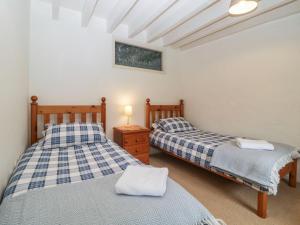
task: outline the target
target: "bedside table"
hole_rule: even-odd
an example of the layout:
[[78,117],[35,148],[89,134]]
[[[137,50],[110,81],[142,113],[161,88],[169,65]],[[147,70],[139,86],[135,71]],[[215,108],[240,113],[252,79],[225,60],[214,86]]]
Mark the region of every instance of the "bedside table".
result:
[[146,164],[149,164],[149,138],[150,130],[146,128],[140,126],[134,125],[126,125],[128,126],[124,126],[114,127],[113,130],[114,142],[115,142],[123,148],[129,153],[142,162]]

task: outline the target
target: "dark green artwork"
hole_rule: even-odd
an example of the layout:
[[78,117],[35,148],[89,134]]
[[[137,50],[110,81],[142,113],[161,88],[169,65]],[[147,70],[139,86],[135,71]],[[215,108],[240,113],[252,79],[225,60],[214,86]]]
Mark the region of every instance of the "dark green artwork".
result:
[[139,47],[118,42],[115,42],[115,63],[116,65],[120,65],[132,67],[162,71],[162,52],[157,51]]

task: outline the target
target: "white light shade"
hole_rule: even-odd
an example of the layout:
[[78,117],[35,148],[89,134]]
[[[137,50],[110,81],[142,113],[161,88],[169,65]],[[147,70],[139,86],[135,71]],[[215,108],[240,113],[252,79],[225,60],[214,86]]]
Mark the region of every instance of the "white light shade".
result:
[[126,116],[132,116],[132,105],[126,105],[124,108],[124,112]]
[[248,13],[256,9],[258,5],[258,0],[232,0],[230,6],[229,13],[232,15],[240,15]]

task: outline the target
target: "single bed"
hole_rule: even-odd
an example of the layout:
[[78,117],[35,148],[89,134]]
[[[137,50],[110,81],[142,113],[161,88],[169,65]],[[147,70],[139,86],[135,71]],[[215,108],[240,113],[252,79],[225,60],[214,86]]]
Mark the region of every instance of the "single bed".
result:
[[[252,180],[247,177],[242,177],[230,172],[212,166],[211,163],[215,150],[220,146],[233,141],[236,137],[199,130],[198,129],[187,131],[172,133],[168,133],[161,129],[153,129],[151,125],[160,119],[174,117],[184,117],[184,104],[182,99],[178,105],[154,105],[150,104],[150,99],[146,99],[146,127],[152,130],[150,137],[150,144],[168,154],[192,164],[205,169],[226,178],[236,182],[250,187],[258,191],[257,215],[263,218],[267,218],[267,197],[271,194],[276,194],[277,190],[277,186],[273,187]],[[280,178],[284,177],[287,174],[289,174],[289,185],[292,187],[296,187],[297,160],[290,160],[279,171]]]
[[[75,122],[76,114],[80,114],[81,122],[91,121],[97,124],[99,116],[104,131],[106,123],[106,105],[104,97],[100,106],[45,106],[37,104],[37,97],[33,96],[31,106],[31,124],[32,128],[31,137],[33,145],[26,150],[21,156],[5,190],[0,208],[0,225],[9,224],[19,225],[23,224],[38,225],[63,224],[132,225],[184,224],[215,225],[220,224],[201,204],[179,185],[169,178],[167,182],[167,191],[164,197],[152,197],[117,195],[114,190],[114,185],[128,165],[142,165],[142,163],[106,137],[106,141],[70,146],[62,148],[44,148],[46,137],[38,138],[38,125],[52,122],[54,113],[58,124],[62,124],[66,120],[71,123]],[[80,129],[86,125],[80,125]]]

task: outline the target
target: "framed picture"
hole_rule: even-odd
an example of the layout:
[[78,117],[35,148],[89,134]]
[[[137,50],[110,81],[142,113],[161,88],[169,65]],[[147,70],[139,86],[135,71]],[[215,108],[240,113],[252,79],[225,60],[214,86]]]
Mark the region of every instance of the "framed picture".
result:
[[114,56],[115,65],[119,65],[123,66],[139,68],[152,70],[159,71],[163,71],[162,58],[162,52],[137,46],[132,45],[125,43],[115,41],[115,47],[114,45],[115,52]]

